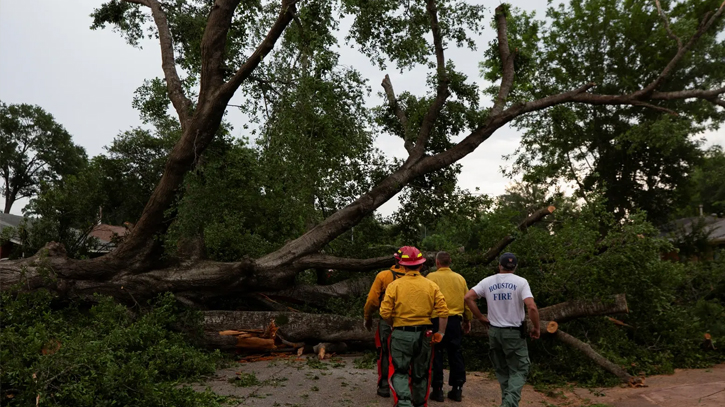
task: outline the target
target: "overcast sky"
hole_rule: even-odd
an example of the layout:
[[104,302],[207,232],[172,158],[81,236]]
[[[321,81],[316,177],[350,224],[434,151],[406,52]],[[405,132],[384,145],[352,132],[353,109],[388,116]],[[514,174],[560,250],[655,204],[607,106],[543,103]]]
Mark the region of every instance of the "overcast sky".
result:
[[[39,105],[47,111],[72,134],[74,142],[84,147],[90,156],[99,155],[118,133],[141,124],[137,112],[131,106],[134,91],[147,79],[162,76],[159,48],[154,41],[145,42],[141,50],[129,46],[120,36],[109,29],[92,31],[90,13],[102,2],[98,0],[0,0],[0,100],[8,104],[25,103]],[[463,171],[459,179],[460,187],[492,195],[502,194],[510,181],[501,175],[500,167],[505,164],[501,157],[514,151],[521,138],[514,129],[502,128],[473,153],[461,160]],[[354,66],[368,78],[373,91],[369,101],[370,106],[381,104],[376,92],[381,91],[380,83],[386,73],[390,74],[396,92],[409,91],[418,94],[423,93],[426,72],[422,70],[402,75],[392,68],[384,72],[374,67],[359,53],[345,49],[342,53],[342,64]],[[481,51],[493,37],[493,30],[488,29],[479,42],[479,52],[449,49],[446,56],[455,61],[457,68],[479,82],[478,63],[481,59]],[[401,140],[381,135],[376,142],[390,156],[404,157],[405,153]],[[543,16],[546,2],[542,0],[513,0],[512,4],[526,10],[536,10]],[[706,135],[708,144],[725,144],[725,129]],[[236,128],[234,135],[242,135],[242,116],[230,110],[228,118]],[[390,214],[397,204],[395,198],[381,209],[382,214]],[[19,214],[27,201],[22,201],[13,206],[13,213]],[[500,2],[486,1],[492,10]]]

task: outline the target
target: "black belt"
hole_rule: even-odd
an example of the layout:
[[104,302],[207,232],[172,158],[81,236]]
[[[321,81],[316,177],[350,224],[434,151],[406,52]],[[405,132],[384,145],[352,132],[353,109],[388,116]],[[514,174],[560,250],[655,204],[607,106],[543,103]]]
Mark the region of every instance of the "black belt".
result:
[[410,332],[418,332],[427,330],[432,329],[432,325],[418,325],[416,326],[407,326],[395,327],[392,329],[396,330],[400,330]]
[[517,330],[518,330],[522,327],[521,326],[517,327],[499,327],[491,325],[491,327],[499,329]]

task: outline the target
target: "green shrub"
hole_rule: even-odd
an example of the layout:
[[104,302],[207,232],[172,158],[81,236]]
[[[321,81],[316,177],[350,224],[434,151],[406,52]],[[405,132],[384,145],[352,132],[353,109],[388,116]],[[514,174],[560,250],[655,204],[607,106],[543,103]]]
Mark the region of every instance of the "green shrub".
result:
[[213,372],[221,359],[219,353],[208,353],[192,346],[185,335],[172,331],[171,327],[185,322],[184,314],[175,309],[173,295],[165,295],[152,302],[149,309],[134,315],[125,306],[117,304],[111,298],[97,297],[98,302],[90,307],[75,303],[58,306],[47,292],[13,295],[2,293],[2,314],[0,318],[0,363],[2,367],[0,386],[3,405],[14,406],[34,405],[38,395],[40,406],[211,406],[219,405],[220,398],[209,392],[200,393],[183,384]]

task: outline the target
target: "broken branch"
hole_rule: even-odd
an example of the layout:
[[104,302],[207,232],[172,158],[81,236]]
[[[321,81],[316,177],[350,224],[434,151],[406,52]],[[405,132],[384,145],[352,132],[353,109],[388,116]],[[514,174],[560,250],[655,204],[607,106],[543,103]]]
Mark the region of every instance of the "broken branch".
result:
[[507,35],[507,25],[506,16],[507,6],[501,3],[495,10],[495,15],[498,37],[498,48],[502,66],[502,77],[498,95],[494,105],[491,111],[491,116],[495,116],[502,112],[507,98],[513,85],[514,75],[514,58],[515,54],[510,52]]
[[408,139],[408,122],[407,115],[400,106],[397,100],[389,75],[386,74],[384,80],[382,81],[382,85],[385,91],[389,104],[399,121],[403,129],[404,146],[410,155],[413,151],[413,144]]
[[[501,240],[484,254],[482,260],[475,259],[472,261],[486,265],[496,258],[499,254],[502,251],[511,243],[516,239],[513,235],[508,235]],[[525,219],[518,225],[517,229],[523,232],[529,227],[545,218],[547,216],[554,212],[555,208],[554,206],[550,206],[538,210]]]
[[594,350],[590,345],[560,330],[555,333],[556,338],[578,350],[591,359],[596,363],[607,371],[615,375],[623,382],[634,386],[641,385],[644,381],[642,378],[633,376],[628,373],[622,368],[607,359]]

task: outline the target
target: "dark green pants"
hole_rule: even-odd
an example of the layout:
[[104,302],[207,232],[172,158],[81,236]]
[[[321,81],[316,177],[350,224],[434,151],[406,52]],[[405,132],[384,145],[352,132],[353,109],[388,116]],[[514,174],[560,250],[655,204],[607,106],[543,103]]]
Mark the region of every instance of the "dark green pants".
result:
[[521,396],[521,392],[527,377],[530,365],[527,346],[526,339],[521,337],[520,331],[516,329],[503,329],[491,326],[489,330],[489,355],[495,370],[496,375],[501,387],[502,397],[502,407],[518,407]]
[[392,331],[392,327],[382,319],[380,319],[377,332],[376,333],[376,345],[378,352],[378,381],[377,386],[381,389],[389,389],[389,365],[390,361],[389,342],[389,338]]
[[426,405],[429,388],[432,357],[430,338],[426,336],[426,331],[413,332],[394,329],[391,335],[391,342],[390,349],[393,372],[390,381],[395,403],[399,407],[410,407]]

